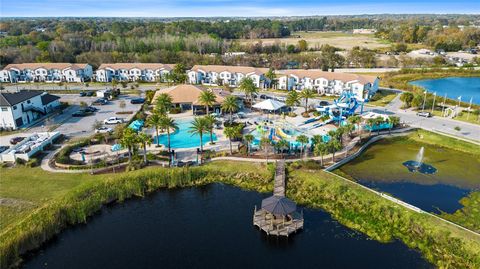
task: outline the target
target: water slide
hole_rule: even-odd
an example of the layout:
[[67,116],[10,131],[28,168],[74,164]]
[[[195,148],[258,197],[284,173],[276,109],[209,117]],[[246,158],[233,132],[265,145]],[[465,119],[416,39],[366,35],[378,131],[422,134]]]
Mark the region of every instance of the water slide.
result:
[[276,132],[278,135],[279,136],[284,139],[287,139],[288,140],[292,138],[292,136],[288,135],[280,128],[276,128]]

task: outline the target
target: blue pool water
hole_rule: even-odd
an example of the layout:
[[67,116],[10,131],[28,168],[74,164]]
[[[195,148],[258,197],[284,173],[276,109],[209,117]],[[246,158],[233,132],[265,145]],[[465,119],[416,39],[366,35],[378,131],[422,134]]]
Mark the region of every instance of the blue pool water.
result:
[[412,81],[410,84],[418,86],[425,88],[428,92],[437,92],[437,96],[443,96],[447,93],[447,98],[455,99],[462,95],[462,102],[469,102],[472,97],[472,103],[476,104],[480,104],[480,77],[471,77],[467,78],[455,77],[448,77],[450,78],[433,79]]
[[[170,135],[170,144],[172,148],[185,148],[200,147],[200,135],[193,135],[189,132],[192,120],[177,120],[176,122],[179,128],[175,132]],[[167,146],[168,140],[167,135],[159,135],[159,140],[160,144]],[[210,134],[206,132],[203,136],[203,146],[210,141]],[[218,139],[214,133],[213,136],[213,140],[215,141]],[[157,143],[155,138],[153,143]]]

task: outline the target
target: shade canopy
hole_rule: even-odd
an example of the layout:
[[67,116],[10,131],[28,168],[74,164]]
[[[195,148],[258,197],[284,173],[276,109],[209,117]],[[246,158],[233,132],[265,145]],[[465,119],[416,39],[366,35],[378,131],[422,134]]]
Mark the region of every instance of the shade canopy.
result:
[[253,104],[253,108],[255,108],[265,110],[275,111],[281,108],[285,107],[285,103],[276,100],[270,99],[268,99],[254,105]]
[[296,211],[296,205],[294,202],[287,198],[279,196],[272,196],[262,200],[262,209],[263,209],[275,215],[285,215],[290,214]]
[[114,144],[113,146],[112,144],[111,151],[113,152],[118,151],[122,149],[122,146],[119,144]]

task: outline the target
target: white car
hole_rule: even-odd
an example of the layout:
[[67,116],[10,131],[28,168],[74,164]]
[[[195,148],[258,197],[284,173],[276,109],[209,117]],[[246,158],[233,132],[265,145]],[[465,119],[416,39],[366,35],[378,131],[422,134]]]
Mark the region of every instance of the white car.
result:
[[111,117],[109,118],[104,120],[104,124],[116,124],[123,123],[123,119],[121,118],[115,117]]
[[95,129],[95,133],[109,133],[113,132],[113,129],[105,126],[102,126],[102,127]]

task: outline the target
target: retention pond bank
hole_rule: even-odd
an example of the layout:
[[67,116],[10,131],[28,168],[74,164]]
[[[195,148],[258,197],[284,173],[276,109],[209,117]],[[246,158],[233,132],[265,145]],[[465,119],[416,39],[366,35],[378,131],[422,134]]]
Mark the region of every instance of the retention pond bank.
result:
[[25,263],[24,268],[64,268],[159,268],[272,268],[433,268],[418,253],[397,241],[385,244],[372,240],[364,235],[349,229],[335,221],[326,212],[305,208],[304,212],[306,220],[305,230],[290,238],[267,237],[264,233],[254,228],[251,222],[252,207],[268,195],[250,191],[245,191],[228,185],[212,184],[196,188],[162,190],[143,199],[135,199],[120,205],[109,206],[98,215],[92,218],[87,225],[81,225],[65,231],[39,251],[32,253],[33,257]]

